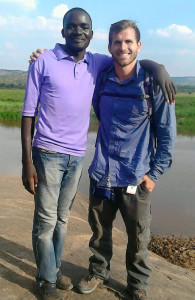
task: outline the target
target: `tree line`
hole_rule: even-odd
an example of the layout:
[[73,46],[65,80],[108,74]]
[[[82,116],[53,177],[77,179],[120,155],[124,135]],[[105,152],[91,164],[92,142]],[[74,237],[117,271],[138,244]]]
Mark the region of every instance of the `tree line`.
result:
[[[0,82],[0,89],[25,89],[26,83],[27,82],[23,83],[24,82],[18,83],[10,83]],[[177,93],[181,93],[190,94],[195,93],[195,86],[189,85],[176,85],[177,91]]]
[[25,85],[27,84],[24,83],[15,84],[13,83],[0,83],[0,89],[25,89]]

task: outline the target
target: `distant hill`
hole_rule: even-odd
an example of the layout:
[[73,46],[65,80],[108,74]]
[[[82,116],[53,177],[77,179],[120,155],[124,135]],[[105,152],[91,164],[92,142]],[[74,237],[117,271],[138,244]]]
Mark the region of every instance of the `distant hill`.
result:
[[195,86],[195,76],[188,76],[184,77],[171,77],[171,78],[173,81],[175,85],[188,85]]
[[[0,88],[11,88],[24,89],[26,84],[27,75],[27,71],[17,70],[12,70],[0,69]],[[195,76],[187,76],[183,77],[172,77],[173,82],[174,82],[177,87],[178,92],[184,92],[188,93],[195,92]]]
[[27,71],[15,70],[10,70],[0,69],[0,88],[11,88],[24,89],[26,84],[27,75]]

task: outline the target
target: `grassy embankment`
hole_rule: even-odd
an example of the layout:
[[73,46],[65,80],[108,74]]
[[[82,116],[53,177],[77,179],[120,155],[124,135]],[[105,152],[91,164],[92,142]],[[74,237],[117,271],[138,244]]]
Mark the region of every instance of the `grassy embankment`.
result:
[[[178,134],[195,135],[195,94],[178,94],[176,98],[176,105],[177,127]],[[21,110],[23,103],[24,94],[24,90],[15,89],[11,90],[5,89],[0,89],[0,120],[9,120],[16,121],[21,119]],[[96,120],[95,116],[92,110],[91,116],[92,120]]]
[[15,121],[19,121],[21,118],[21,110],[23,103],[24,93],[25,91],[24,90],[16,89],[11,90],[5,89],[0,89],[0,120],[6,120]]

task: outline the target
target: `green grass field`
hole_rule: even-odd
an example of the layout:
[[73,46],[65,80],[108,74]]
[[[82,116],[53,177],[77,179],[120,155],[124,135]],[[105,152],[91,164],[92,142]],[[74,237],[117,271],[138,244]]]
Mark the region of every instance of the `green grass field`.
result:
[[195,135],[195,94],[185,94],[187,95],[182,94],[178,94],[176,97],[176,109],[177,127],[177,131],[179,134],[188,135]]
[[16,121],[21,119],[21,111],[23,104],[24,95],[25,91],[23,90],[16,89],[11,90],[5,89],[0,89],[0,120],[11,120]]
[[[190,135],[195,135],[195,94],[178,94],[176,98],[176,107],[177,127],[177,131],[179,134]],[[16,90],[0,89],[0,120],[9,120],[16,121],[21,119],[21,112],[23,101],[25,91],[17,89]],[[95,120],[95,116],[93,112],[91,114],[92,120],[96,121]]]

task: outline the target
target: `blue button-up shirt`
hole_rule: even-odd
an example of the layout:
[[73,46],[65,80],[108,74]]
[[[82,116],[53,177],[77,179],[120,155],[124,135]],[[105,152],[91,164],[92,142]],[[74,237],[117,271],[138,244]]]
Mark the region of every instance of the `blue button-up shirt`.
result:
[[[146,173],[154,182],[171,166],[176,130],[175,107],[165,102],[161,89],[151,102],[153,102],[152,123],[149,117],[149,112],[147,100],[142,97],[136,98],[136,95],[144,95],[144,71],[137,61],[136,72],[134,76],[122,82],[119,81],[115,74],[113,66],[106,74],[106,81],[104,79],[103,94],[100,98],[99,93],[102,88],[101,73],[97,83],[93,99],[94,110],[100,122],[96,145],[95,155],[89,170],[89,176],[99,182],[108,175],[112,187],[119,186],[138,185]],[[157,140],[157,148],[154,147],[154,134]],[[119,95],[129,95],[129,97],[124,97]]]

